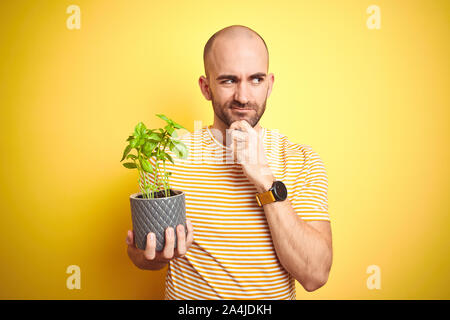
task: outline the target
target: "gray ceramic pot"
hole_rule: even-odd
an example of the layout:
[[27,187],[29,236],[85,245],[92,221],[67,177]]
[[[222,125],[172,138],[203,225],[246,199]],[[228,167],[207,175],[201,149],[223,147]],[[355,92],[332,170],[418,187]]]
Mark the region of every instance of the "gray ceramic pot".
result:
[[133,229],[135,236],[135,240],[136,246],[140,249],[145,250],[147,241],[146,237],[149,232],[153,232],[156,236],[156,251],[160,251],[164,248],[165,242],[165,231],[167,227],[172,227],[175,232],[175,249],[177,245],[176,226],[180,224],[184,226],[187,234],[186,224],[185,195],[184,191],[175,190],[171,190],[171,196],[162,198],[156,198],[152,199],[142,198],[142,193],[135,193],[130,196]]

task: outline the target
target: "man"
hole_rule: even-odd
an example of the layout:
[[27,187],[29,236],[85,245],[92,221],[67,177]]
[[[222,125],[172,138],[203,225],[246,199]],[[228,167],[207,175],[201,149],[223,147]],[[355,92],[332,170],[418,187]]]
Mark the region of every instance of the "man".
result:
[[259,121],[265,110],[267,99],[271,92],[274,80],[274,74],[267,74],[269,59],[266,43],[256,32],[244,26],[234,25],[216,32],[208,41],[204,50],[204,62],[206,77],[200,76],[199,83],[204,98],[212,101],[214,112],[214,124],[184,135],[181,139],[188,147],[189,155],[188,159],[176,159],[176,164],[167,168],[171,173],[171,188],[186,191],[187,235],[182,225],[167,229],[165,249],[156,253],[154,234],[148,234],[146,250],[137,249],[134,244],[133,231],[128,231],[127,241],[129,258],[141,269],[156,270],[168,265],[165,299],[296,299],[294,278],[308,291],[313,291],[326,284],[332,262],[332,240],[327,201],[327,175],[320,157],[308,146],[293,143],[277,132],[260,126]]

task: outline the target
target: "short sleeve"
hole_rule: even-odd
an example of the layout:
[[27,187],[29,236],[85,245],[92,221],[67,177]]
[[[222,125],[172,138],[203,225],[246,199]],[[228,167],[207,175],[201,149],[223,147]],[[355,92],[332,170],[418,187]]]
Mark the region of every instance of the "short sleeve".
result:
[[302,150],[304,162],[303,167],[295,182],[294,194],[290,197],[289,197],[295,211],[303,220],[310,221],[317,220],[330,221],[330,218],[328,210],[328,176],[323,162],[319,155],[308,146],[305,146]]

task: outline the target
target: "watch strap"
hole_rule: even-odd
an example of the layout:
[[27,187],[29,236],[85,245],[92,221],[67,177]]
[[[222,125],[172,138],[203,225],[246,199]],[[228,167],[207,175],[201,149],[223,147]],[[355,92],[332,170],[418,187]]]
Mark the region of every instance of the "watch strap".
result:
[[275,202],[276,200],[271,190],[267,191],[262,193],[256,194],[256,199],[257,201],[259,207],[268,203]]

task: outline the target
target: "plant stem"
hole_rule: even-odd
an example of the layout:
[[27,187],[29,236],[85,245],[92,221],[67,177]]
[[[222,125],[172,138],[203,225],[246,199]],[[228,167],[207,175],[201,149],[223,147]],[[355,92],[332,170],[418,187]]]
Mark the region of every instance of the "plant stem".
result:
[[[163,162],[163,168],[164,180],[164,184],[165,196],[168,197],[168,193],[169,185],[168,177],[166,175],[166,169],[165,160],[167,159],[164,159]],[[170,137],[171,136],[167,135],[167,131],[166,129],[164,133],[165,139],[163,146],[163,150],[165,154],[166,146],[170,139]]]
[[166,197],[168,197],[168,193],[169,185],[168,178],[165,173],[166,173],[166,168],[165,161],[163,161],[164,170],[165,186],[165,193]]
[[[135,160],[135,162],[137,167],[138,173],[141,179],[141,183],[142,181],[142,179],[144,179],[144,180],[145,183],[145,175],[144,173],[144,178],[143,177],[142,173],[142,169],[141,171],[140,168],[136,162]],[[143,198],[145,197],[148,198],[148,195],[144,184],[144,189],[143,191],[145,192],[142,192]],[[138,153],[138,163],[141,155],[139,148],[136,148]]]

